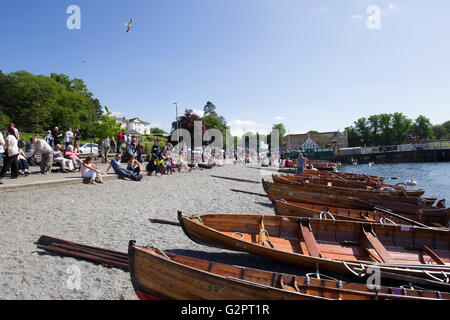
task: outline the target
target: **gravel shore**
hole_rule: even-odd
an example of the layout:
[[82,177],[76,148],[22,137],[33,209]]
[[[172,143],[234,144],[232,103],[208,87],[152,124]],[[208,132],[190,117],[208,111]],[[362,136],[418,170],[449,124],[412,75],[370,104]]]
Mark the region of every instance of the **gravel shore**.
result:
[[[228,165],[224,167],[160,177],[147,177],[141,182],[110,180],[104,185],[72,185],[4,193],[0,210],[0,289],[0,299],[112,299],[137,299],[131,284],[129,273],[120,270],[47,253],[37,248],[35,244],[41,234],[89,245],[126,252],[129,240],[136,240],[139,245],[153,245],[168,251],[221,262],[277,271],[294,272],[288,268],[247,254],[201,246],[191,241],[179,227],[149,223],[149,217],[177,221],[177,210],[187,213],[235,213],[274,214],[271,204],[267,198],[229,191],[237,189],[263,194],[262,184],[252,184],[226,180],[210,177],[216,175],[259,181],[263,178],[270,179],[270,172],[249,167]],[[81,289],[70,289],[71,270],[80,270]]]

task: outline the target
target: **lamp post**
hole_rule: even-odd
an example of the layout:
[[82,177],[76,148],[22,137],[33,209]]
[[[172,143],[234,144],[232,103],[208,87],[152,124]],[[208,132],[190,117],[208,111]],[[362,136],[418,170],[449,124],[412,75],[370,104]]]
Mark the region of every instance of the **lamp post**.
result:
[[179,125],[178,110],[178,103],[176,102],[172,103],[176,105],[176,113],[177,129],[177,136],[178,142],[177,140],[178,144],[180,142],[179,131]]

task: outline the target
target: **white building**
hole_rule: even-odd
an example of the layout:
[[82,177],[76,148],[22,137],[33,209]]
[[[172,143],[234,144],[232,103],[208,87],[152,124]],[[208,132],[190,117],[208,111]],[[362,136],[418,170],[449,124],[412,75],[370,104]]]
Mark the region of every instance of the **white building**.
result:
[[136,132],[142,135],[149,135],[150,133],[151,128],[151,124],[147,122],[143,121],[138,118],[135,118],[127,120],[126,118],[117,118],[113,117],[117,122],[121,123],[122,128],[127,129],[125,130]]

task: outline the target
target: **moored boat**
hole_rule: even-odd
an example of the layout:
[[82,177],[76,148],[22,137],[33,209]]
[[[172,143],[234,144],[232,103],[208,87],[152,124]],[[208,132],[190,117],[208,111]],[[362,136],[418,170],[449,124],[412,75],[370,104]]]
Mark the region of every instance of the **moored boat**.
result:
[[318,268],[322,271],[343,273],[358,275],[366,275],[372,267],[380,270],[381,277],[423,284],[432,284],[450,288],[450,284],[446,283],[450,269],[450,230],[432,230],[418,227],[385,225],[338,220],[334,221],[308,218],[252,215],[214,214],[204,214],[184,215],[179,211],[178,218],[185,233],[193,241],[207,245],[250,253],[282,262],[309,268]]
[[384,189],[377,190],[364,188],[362,185],[360,188],[336,185],[330,183],[319,184],[309,180],[301,181],[302,180],[292,181],[281,176],[273,176],[273,179],[276,184],[282,184],[287,185],[294,189],[300,189],[315,192],[320,192],[324,193],[372,199],[386,200],[395,202],[416,203],[420,201],[428,205],[431,205],[436,202],[437,198],[424,198],[417,196],[415,191],[411,192],[411,194],[404,190],[388,189]]
[[338,220],[345,220],[365,222],[371,222],[385,224],[402,225],[415,225],[424,227],[445,228],[443,216],[426,216],[421,219],[416,218],[414,215],[400,214],[383,210],[361,210],[346,208],[342,208],[324,205],[319,205],[302,202],[288,201],[284,200],[274,200],[273,202],[275,213],[282,216],[294,216]]
[[349,283],[334,279],[318,274],[308,274],[304,276],[298,276],[278,273],[230,265],[174,254],[166,253],[154,247],[144,247],[136,246],[134,241],[130,241],[129,250],[130,271],[132,283],[138,297],[143,300],[167,299],[190,300],[204,299],[209,300],[334,300],[377,300],[381,299],[398,300],[411,300],[450,299],[450,294],[437,291],[405,289],[401,288],[375,287],[370,288],[365,284]]

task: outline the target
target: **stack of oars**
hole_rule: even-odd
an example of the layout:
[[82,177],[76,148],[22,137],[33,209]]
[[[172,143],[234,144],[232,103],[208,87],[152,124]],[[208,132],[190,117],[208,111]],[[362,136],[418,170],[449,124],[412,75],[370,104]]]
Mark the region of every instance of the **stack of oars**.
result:
[[128,254],[105,249],[88,246],[46,236],[41,236],[37,243],[36,242],[38,248],[49,252],[69,257],[72,257],[84,260],[122,269],[128,271]]

